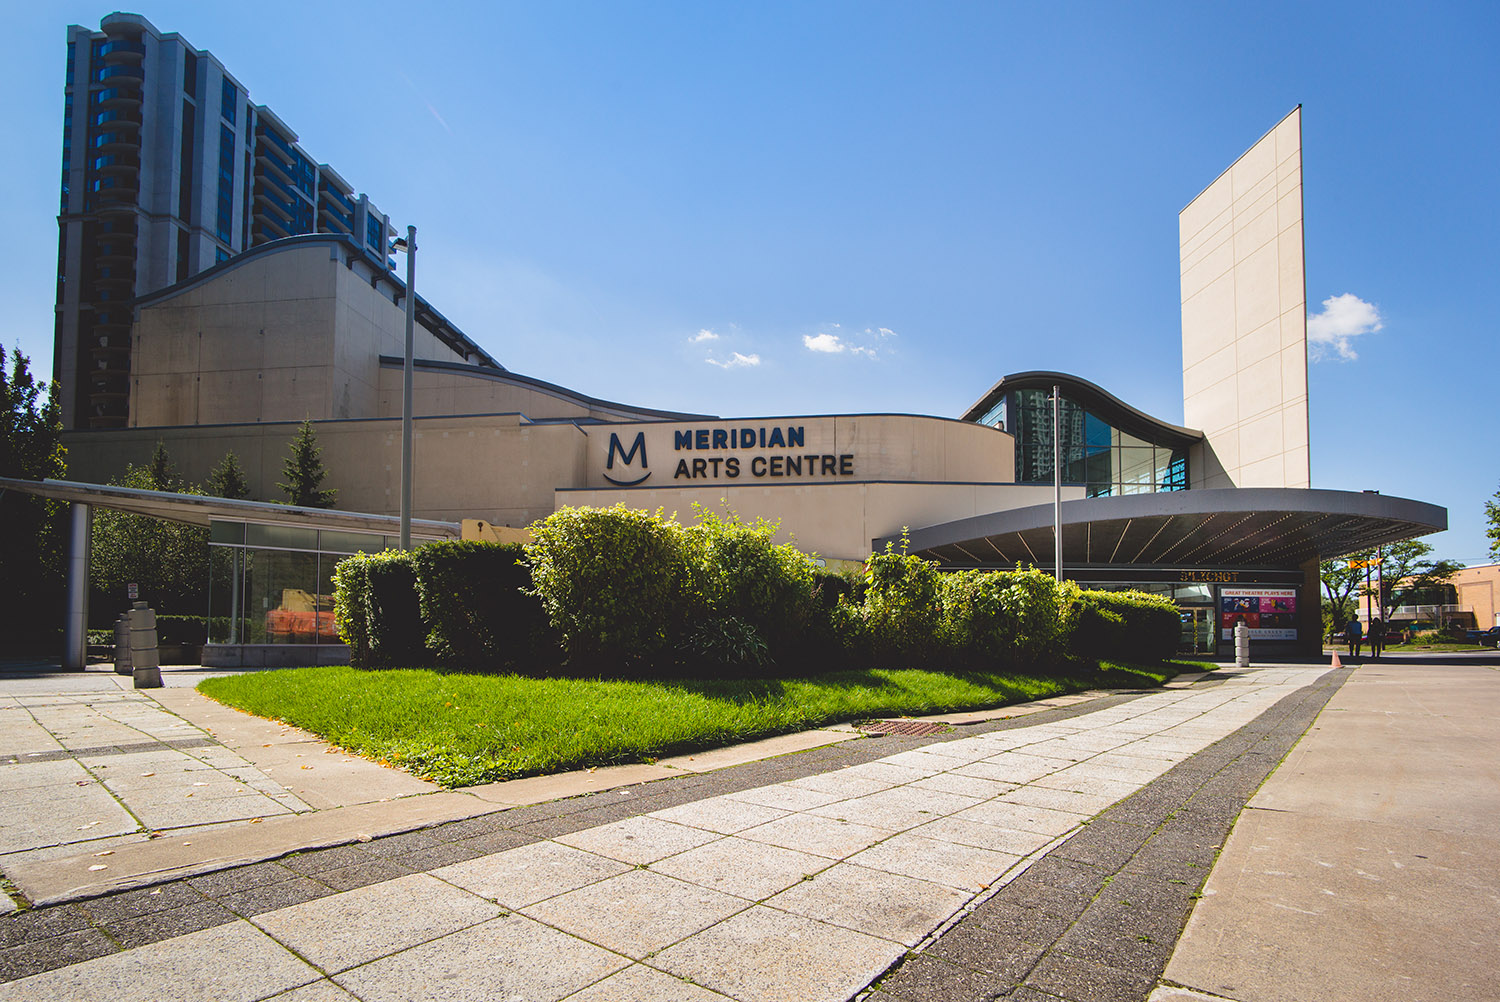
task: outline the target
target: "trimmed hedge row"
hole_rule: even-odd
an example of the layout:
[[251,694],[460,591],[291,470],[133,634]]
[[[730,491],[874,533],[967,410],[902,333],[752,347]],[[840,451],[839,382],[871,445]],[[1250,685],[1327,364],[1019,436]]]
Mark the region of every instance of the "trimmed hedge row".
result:
[[530,572],[519,562],[523,555],[519,545],[455,542],[430,543],[415,550],[353,555],[338,562],[334,577],[335,622],[341,637],[351,650],[351,663],[364,667],[402,667],[443,663],[484,669],[555,664],[560,653],[536,598],[525,591],[530,585]]
[[403,666],[440,663],[479,669],[551,667],[565,660],[574,671],[738,671],[801,673],[854,662],[982,669],[1044,668],[1070,659],[1160,662],[1176,652],[1180,627],[1178,610],[1169,600],[1138,592],[1087,592],[1038,570],[940,572],[936,564],[891,548],[870,558],[861,575],[822,570],[793,546],[773,542],[777,525],[699,509],[696,525],[618,505],[607,509],[564,508],[533,526],[534,541],[523,546],[465,542],[432,543],[414,551],[350,556],[335,573],[336,622],[357,666]]

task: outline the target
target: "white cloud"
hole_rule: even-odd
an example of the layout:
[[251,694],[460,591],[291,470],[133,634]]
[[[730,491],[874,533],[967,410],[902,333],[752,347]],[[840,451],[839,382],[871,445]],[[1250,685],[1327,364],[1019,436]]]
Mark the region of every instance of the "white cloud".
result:
[[845,352],[849,347],[843,342],[838,335],[827,333],[822,333],[817,335],[804,335],[802,340],[807,349],[815,352],[835,354]]
[[722,336],[712,330],[708,329],[701,329],[698,333],[689,339],[689,343],[701,343],[701,342],[717,340]]
[[1383,329],[1383,320],[1376,306],[1349,293],[1324,299],[1321,313],[1308,315],[1307,330],[1311,357],[1315,361],[1334,356],[1343,361],[1353,360],[1358,357],[1352,343],[1354,338]]
[[895,332],[888,328],[866,328],[849,333],[832,333],[843,330],[839,324],[826,324],[822,332],[811,335],[803,335],[802,340],[805,348],[810,351],[827,354],[845,354],[873,359],[879,358],[882,350],[878,345],[887,338],[895,336]]
[[711,357],[704,359],[707,363],[725,369],[741,367],[755,367],[761,364],[760,355],[753,353],[748,355],[733,351],[730,358],[726,361],[720,361]]

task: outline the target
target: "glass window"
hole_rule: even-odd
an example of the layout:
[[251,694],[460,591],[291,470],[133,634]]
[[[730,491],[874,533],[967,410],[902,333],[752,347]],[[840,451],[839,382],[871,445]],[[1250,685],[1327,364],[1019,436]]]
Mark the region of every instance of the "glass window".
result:
[[247,545],[290,549],[317,550],[317,530],[292,526],[249,524],[246,528],[245,541]]
[[325,613],[332,620],[332,591],[321,587],[318,554],[269,550],[246,551],[245,593],[247,597],[245,641],[250,643],[271,644],[316,644],[321,631],[320,616]]
[[336,554],[350,554],[360,552],[381,552],[386,548],[384,536],[363,533],[323,530],[319,531],[319,547],[322,552]]
[[[210,573],[208,642],[223,644],[244,643],[244,606],[243,595],[246,559],[251,552],[233,547],[211,545],[209,551]],[[223,523],[213,523],[212,531]]]
[[198,57],[196,53],[189,51],[185,54],[183,88],[186,94],[191,97],[196,97],[197,91]]
[[244,523],[214,520],[210,525],[210,543],[217,544],[243,544],[245,539],[245,531],[246,527]]
[[235,123],[238,98],[238,91],[234,84],[225,78],[222,83],[221,117],[231,124]]

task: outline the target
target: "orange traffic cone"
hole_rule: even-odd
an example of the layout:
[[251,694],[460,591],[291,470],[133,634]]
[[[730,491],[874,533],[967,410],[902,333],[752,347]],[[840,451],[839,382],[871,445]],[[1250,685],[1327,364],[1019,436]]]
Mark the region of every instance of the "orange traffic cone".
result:
[[1333,650],[1331,668],[1343,668],[1338,651]]

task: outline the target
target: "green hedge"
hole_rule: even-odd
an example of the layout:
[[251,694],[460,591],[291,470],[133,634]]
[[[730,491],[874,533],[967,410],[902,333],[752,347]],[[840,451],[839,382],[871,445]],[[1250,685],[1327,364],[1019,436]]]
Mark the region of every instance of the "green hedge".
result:
[[414,551],[416,582],[423,618],[428,625],[427,649],[444,663],[488,668],[549,666],[561,659],[558,640],[537,597],[530,592],[532,581],[522,545],[461,541],[426,544]]
[[698,509],[699,523],[685,528],[673,518],[618,506],[606,509],[564,508],[533,526],[533,541],[524,546],[452,541],[425,545],[413,553],[357,555],[340,562],[335,574],[336,621],[356,666],[408,666],[439,663],[477,669],[550,667],[566,661],[572,670],[715,673],[727,669],[786,674],[824,667],[830,662],[910,666],[1045,669],[1071,658],[1156,663],[1175,654],[1181,625],[1175,604],[1140,592],[1087,592],[1038,570],[941,572],[935,563],[890,548],[869,558],[862,576],[821,570],[793,546],[774,543],[777,525]]
[[411,553],[395,550],[380,553],[351,555],[337,563],[334,575],[335,623],[340,636],[350,648],[352,663],[363,666],[407,666],[425,663],[430,660],[425,651],[426,628],[418,598],[415,562]]
[[1136,591],[1081,591],[1075,599],[1071,647],[1078,657],[1095,660],[1104,658],[1142,663],[1157,663],[1173,656],[1177,650],[1181,633],[1180,611],[1173,602],[1163,597]]

